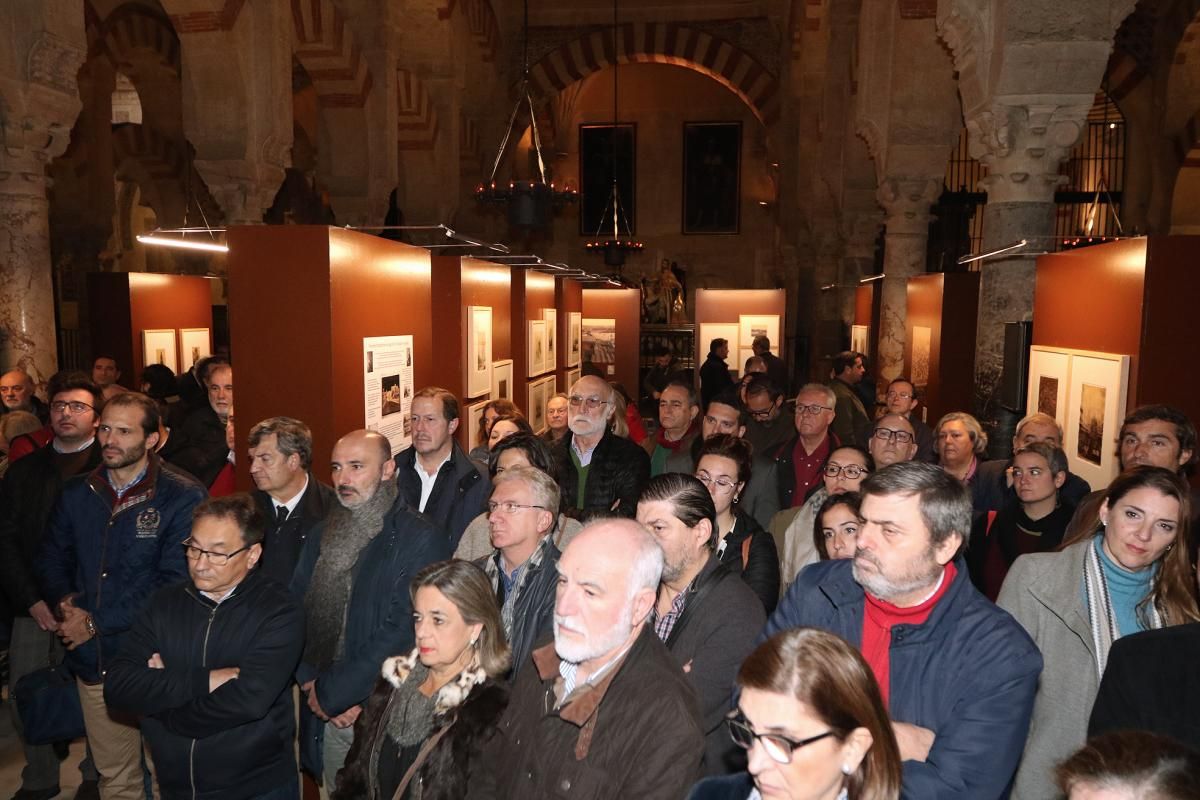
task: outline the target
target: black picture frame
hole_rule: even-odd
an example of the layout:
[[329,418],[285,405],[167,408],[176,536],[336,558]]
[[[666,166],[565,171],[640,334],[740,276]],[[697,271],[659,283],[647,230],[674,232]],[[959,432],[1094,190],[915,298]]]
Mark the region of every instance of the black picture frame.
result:
[[682,233],[686,235],[734,235],[740,233],[741,190],[740,179],[740,165],[742,134],[742,122],[685,122],[683,126],[683,142]]
[[[581,124],[579,128],[580,232],[581,236],[611,235],[612,227],[611,216],[605,214],[613,181],[613,124]],[[636,123],[617,123],[615,157],[621,208],[625,217],[621,222],[621,234],[636,235]],[[628,231],[623,228],[627,221]]]

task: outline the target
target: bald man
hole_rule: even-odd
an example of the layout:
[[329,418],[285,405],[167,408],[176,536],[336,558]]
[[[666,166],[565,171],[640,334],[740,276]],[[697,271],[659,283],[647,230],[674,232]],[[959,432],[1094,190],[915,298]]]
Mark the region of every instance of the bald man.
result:
[[0,376],[0,401],[3,407],[3,413],[8,413],[14,411],[25,411],[33,414],[39,418],[43,425],[49,424],[49,413],[47,405],[35,395],[35,385],[31,377],[24,371],[20,369],[14,369]]
[[629,518],[635,517],[638,498],[650,476],[650,458],[646,451],[632,441],[612,434],[610,422],[615,411],[612,387],[599,376],[584,376],[572,386],[568,396],[568,432],[556,447],[564,512],[579,519],[595,514],[615,514]]
[[452,557],[451,540],[399,498],[388,439],[374,431],[356,430],[340,438],[331,455],[332,480],[338,503],[305,541],[292,582],[292,591],[303,600],[307,621],[305,650],[295,677],[303,694],[300,725],[301,768],[319,780],[323,774],[327,792],[334,790],[334,780],[353,741],[353,726],[378,676],[380,664],[392,655],[409,653],[415,644],[409,588],[411,577],[428,564]]
[[875,421],[867,448],[875,462],[876,470],[895,463],[913,460],[918,450],[915,429],[908,418],[898,414],[887,414]]

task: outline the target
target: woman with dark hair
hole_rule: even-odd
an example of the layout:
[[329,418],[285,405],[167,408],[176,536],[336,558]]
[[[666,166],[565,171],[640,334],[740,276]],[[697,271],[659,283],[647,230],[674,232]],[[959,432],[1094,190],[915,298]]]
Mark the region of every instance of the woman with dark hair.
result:
[[[557,464],[550,446],[545,440],[533,433],[517,433],[500,440],[489,454],[489,473],[494,482],[497,475],[515,466],[531,467],[547,474],[558,483]],[[455,558],[473,562],[493,553],[486,511],[470,522],[461,537],[455,553]],[[581,528],[581,523],[560,513],[555,527],[551,535],[556,546],[561,552]]]
[[828,496],[817,511],[813,532],[814,544],[822,560],[850,559],[854,557],[858,532],[860,525],[859,511],[861,502],[861,495],[857,492],[845,492]]
[[1142,798],[1157,800],[1193,800],[1200,797],[1200,754],[1168,737],[1137,731],[1121,731],[1095,737],[1055,769],[1055,784],[1060,793],[1070,800],[1138,800]]
[[726,719],[733,742],[749,752],[749,772],[703,780],[693,789],[688,800],[748,800],[752,798],[786,798],[796,800],[895,800],[900,796],[901,764],[897,743],[874,676],[857,649],[831,632],[809,628],[796,628],[778,633],[763,643],[743,662],[736,679],[740,694],[737,707]]
[[471,772],[496,729],[509,700],[507,690],[498,682],[508,670],[510,655],[494,594],[482,570],[466,562],[454,560],[430,564],[414,576],[411,587],[417,648],[410,654],[391,657],[382,666],[383,676],[355,724],[354,742],[338,775],[332,800],[391,800],[396,797],[418,800],[458,800],[466,795]]
[[1114,640],[1139,631],[1200,621],[1194,576],[1189,561],[1190,491],[1184,480],[1172,471],[1156,467],[1137,467],[1118,476],[1109,487],[1100,510],[1101,526],[1092,536],[1055,552],[1025,554],[1013,562],[996,602],[1020,622],[1041,650],[1044,663],[1024,754],[1015,779],[1013,798],[1039,799],[1054,796],[1053,766],[1085,742],[1089,713]]
[[506,415],[497,417],[491,425],[487,445],[489,453],[495,448],[500,441],[518,433],[533,435],[533,429],[525,418],[519,415]]
[[712,549],[716,511],[708,488],[699,479],[680,473],[666,473],[652,478],[638,500],[637,518],[663,549],[663,565],[656,603],[649,622],[688,677],[697,693],[706,737],[702,766],[706,774],[723,774],[741,768],[742,757],[726,736],[722,723],[730,705],[735,673],[743,658],[753,649],[755,639],[767,619],[759,601],[749,587],[716,557]]
[[752,446],[743,439],[729,435],[718,435],[709,438],[702,445],[694,474],[709,491],[716,510],[716,551],[718,559],[741,577],[760,599],[768,616],[773,611],[779,596],[779,561],[774,539],[753,517],[736,507],[751,477]]
[[521,416],[519,409],[512,401],[504,398],[499,398],[488,402],[484,405],[476,433],[477,446],[470,451],[469,457],[481,463],[487,463],[489,459],[489,440],[492,424],[499,418],[503,416]]

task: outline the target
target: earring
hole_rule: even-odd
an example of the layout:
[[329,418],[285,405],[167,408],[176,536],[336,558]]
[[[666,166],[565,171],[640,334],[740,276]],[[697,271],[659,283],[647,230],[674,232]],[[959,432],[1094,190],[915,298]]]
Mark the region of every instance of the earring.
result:
[[842,773],[847,776],[852,774],[853,770],[849,764],[844,763],[841,768]]
[[470,647],[474,648],[477,644],[477,640],[473,638],[470,642]]
[[739,503],[740,498],[739,496],[735,496],[731,502],[735,505]]

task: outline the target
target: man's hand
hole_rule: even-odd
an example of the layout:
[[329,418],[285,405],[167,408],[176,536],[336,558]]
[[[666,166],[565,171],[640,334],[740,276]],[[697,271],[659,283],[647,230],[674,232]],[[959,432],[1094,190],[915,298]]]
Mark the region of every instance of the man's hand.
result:
[[926,761],[935,739],[935,733],[931,730],[907,723],[893,722],[892,726],[899,748],[901,760]]
[[45,631],[58,631],[59,623],[44,601],[39,601],[28,608],[31,616],[41,629]]
[[361,713],[363,708],[361,705],[355,705],[348,709],[340,715],[329,720],[334,727],[343,729],[351,727]]
[[67,648],[72,651],[92,638],[87,624],[90,617],[87,612],[69,604],[61,605],[63,616],[63,620],[58,629],[58,634]]
[[162,659],[160,653],[156,652],[155,651],[147,661],[147,667],[153,669],[165,669],[165,664]]
[[311,712],[320,719],[324,721],[329,721],[329,716],[321,707],[317,699],[315,691],[315,681],[310,681],[300,687],[307,693],[307,704]]
[[219,669],[211,670],[209,674],[209,692],[212,693],[229,681],[237,679],[240,672],[239,668],[235,667],[228,667]]

